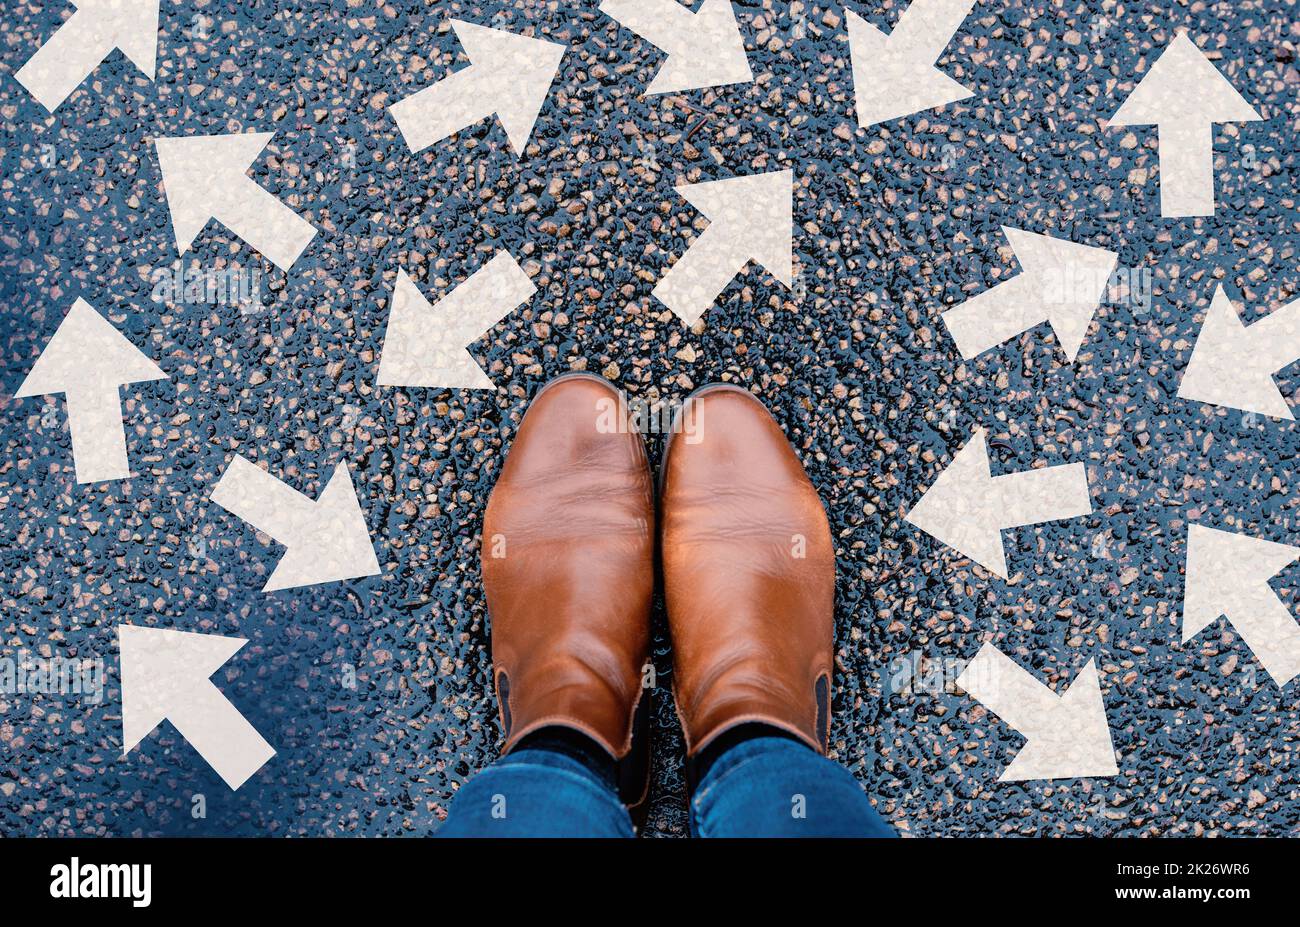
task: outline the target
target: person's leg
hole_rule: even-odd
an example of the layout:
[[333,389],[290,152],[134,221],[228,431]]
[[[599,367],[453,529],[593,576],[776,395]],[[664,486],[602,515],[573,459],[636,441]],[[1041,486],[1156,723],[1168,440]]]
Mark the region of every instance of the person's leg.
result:
[[634,831],[631,820],[618,795],[616,769],[613,759],[591,739],[565,728],[544,728],[524,738],[514,750],[474,777],[456,795],[447,820],[435,834],[440,837],[633,837]]
[[766,726],[747,725],[722,734],[699,758],[701,777],[690,804],[692,830],[697,836],[733,838],[752,837],[897,837],[896,833],[874,809],[859,783],[845,768],[818,753],[801,741]]

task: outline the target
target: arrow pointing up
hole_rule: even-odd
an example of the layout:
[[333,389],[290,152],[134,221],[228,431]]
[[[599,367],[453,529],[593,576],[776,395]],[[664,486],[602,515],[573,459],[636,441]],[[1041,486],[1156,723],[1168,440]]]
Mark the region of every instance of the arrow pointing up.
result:
[[1273,375],[1300,358],[1300,298],[1248,326],[1244,326],[1236,309],[1220,283],[1216,290],[1180,384],[1178,395],[1183,398],[1289,420],[1294,418],[1288,403],[1274,381]]
[[248,642],[244,639],[125,625],[118,626],[122,692],[123,752],[124,756],[165,719],[169,721],[234,791],[276,754],[274,750],[208,678]]
[[411,151],[418,152],[496,113],[517,156],[523,153],[567,46],[453,19],[450,23],[472,64],[396,103],[388,108]]
[[1162,216],[1178,217],[1214,215],[1215,208],[1213,161],[1213,123],[1256,121],[1262,118],[1202,53],[1184,31],[1179,33],[1108,123],[1112,126],[1158,125]]
[[667,53],[668,58],[646,91],[649,95],[751,82],[754,78],[745,53],[744,42],[730,0],[706,0],[697,12],[693,13],[676,0],[604,0],[599,10]]
[[1259,661],[1281,688],[1300,674],[1300,625],[1270,586],[1270,579],[1300,557],[1300,548],[1193,524],[1189,526],[1183,623],[1183,643],[1187,642],[1222,616],[1226,616]]
[[158,137],[155,142],[179,254],[184,254],[210,218],[215,218],[285,272],[289,270],[316,234],[316,229],[245,174],[275,133],[247,133],[180,137]]
[[1118,772],[1095,660],[1090,660],[1060,697],[990,643],[985,643],[955,682],[1028,740],[998,780],[1006,782],[1044,779],[1115,776]]
[[676,187],[676,191],[704,215],[710,223],[653,289],[653,294],[689,325],[697,321],[752,259],[788,287],[793,284],[792,230],[793,224],[793,171],[783,170]]
[[340,463],[318,499],[314,502],[244,458],[236,455],[211,494],[212,501],[288,548],[264,587],[267,592],[378,574],[380,569],[346,464]]
[[54,393],[66,394],[74,462],[78,483],[130,478],[119,386],[126,384],[167,378],[166,374],[82,299],[77,299],[16,393],[16,398]]
[[1022,273],[944,312],[942,317],[964,358],[971,359],[1044,321],[1049,322],[1070,364],[1075,360],[1119,257],[1114,252],[1003,226],[1003,230],[1022,268]]
[[533,296],[537,288],[510,254],[500,251],[494,258],[432,307],[405,271],[398,271],[377,379],[378,385],[440,388],[494,389],[494,384],[470,354],[467,346]]
[[862,128],[967,98],[974,93],[933,66],[975,4],[975,0],[913,0],[888,37],[851,10],[846,10],[857,117]]
[[114,49],[119,49],[152,81],[155,75],[160,0],[75,0],[76,11],[14,76],[51,114]]
[[907,521],[1003,578],[1009,577],[1000,533],[1003,529],[1086,515],[1092,511],[1085,466],[1081,463],[1052,466],[992,478],[984,428],[979,428],[906,517]]

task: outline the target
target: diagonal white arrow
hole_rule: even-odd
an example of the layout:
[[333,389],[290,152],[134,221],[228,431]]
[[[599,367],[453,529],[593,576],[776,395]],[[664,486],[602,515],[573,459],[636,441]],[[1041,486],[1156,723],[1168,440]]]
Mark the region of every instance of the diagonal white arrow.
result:
[[1224,406],[1289,420],[1294,418],[1289,405],[1273,379],[1274,374],[1300,359],[1300,299],[1295,300],[1248,326],[1244,325],[1236,309],[1220,283],[1216,290],[1177,393],[1181,398]]
[[316,229],[245,174],[275,133],[246,133],[179,137],[158,137],[155,142],[178,250],[183,255],[209,220],[215,218],[282,270],[288,271],[315,236]]
[[1300,626],[1270,585],[1271,578],[1300,557],[1300,548],[1192,523],[1189,527],[1182,638],[1185,644],[1223,615],[1230,622],[1260,662],[1281,688],[1300,674]]
[[63,392],[66,396],[74,462],[78,483],[125,479],[131,476],[127,453],[119,387],[124,384],[168,378],[166,374],[82,299],[78,297],[17,392],[15,398]]
[[1261,120],[1261,116],[1231,85],[1184,32],[1180,31],[1108,123],[1112,126],[1158,125],[1162,216],[1172,217],[1209,216],[1215,213],[1215,191],[1213,165],[1213,125],[1217,123]]
[[694,14],[676,0],[603,0],[600,10],[666,53],[668,58],[645,92],[649,95],[752,82],[753,76],[745,51],[744,42],[730,0],[706,0]]
[[1049,322],[1069,362],[1075,360],[1119,257],[1115,252],[1004,226],[1003,230],[1021,266],[1021,273],[941,314],[962,356],[968,360],[1045,321]]
[[710,220],[707,229],[699,235],[655,287],[652,294],[689,325],[695,322],[705,313],[734,277],[744,271],[751,259],[760,264],[787,287],[793,284],[793,171],[785,170],[678,186],[675,190]]
[[264,592],[375,575],[381,572],[346,464],[339,463],[319,498],[315,502],[237,454],[212,492],[212,501],[288,548],[264,587]]
[[246,643],[246,639],[125,625],[118,627],[122,695],[123,751],[124,756],[164,720],[168,720],[234,791],[275,755],[275,751],[209,679]]
[[418,152],[496,113],[517,156],[523,153],[567,46],[453,19],[450,23],[472,64],[388,107],[411,151]]
[[888,37],[851,10],[846,10],[857,119],[863,128],[967,98],[974,93],[933,66],[974,6],[977,0],[913,0]]
[[1009,578],[1001,534],[1003,529],[1086,515],[1092,512],[1085,466],[1081,463],[1053,466],[992,477],[984,428],[979,428],[906,516],[907,521],[1003,578]]
[[492,389],[495,385],[470,354],[468,346],[535,294],[536,286],[508,252],[501,252],[435,305],[430,305],[405,271],[398,270],[377,378],[378,385],[441,388]]
[[1060,697],[990,643],[985,643],[956,680],[956,684],[1025,737],[1027,742],[998,779],[1004,782],[1044,779],[1115,776],[1118,772],[1095,660],[1090,660]]
[[73,0],[76,10],[14,76],[51,114],[115,48],[121,50],[151,81],[155,77],[160,0]]

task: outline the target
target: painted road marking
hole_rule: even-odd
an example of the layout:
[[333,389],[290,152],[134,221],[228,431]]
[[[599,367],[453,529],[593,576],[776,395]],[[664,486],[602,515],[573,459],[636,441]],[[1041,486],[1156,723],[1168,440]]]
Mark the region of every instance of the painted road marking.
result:
[[752,82],[754,78],[745,52],[744,41],[730,0],[706,0],[697,12],[692,12],[675,0],[604,0],[600,7],[601,11],[666,53],[668,57],[645,92],[649,95]]

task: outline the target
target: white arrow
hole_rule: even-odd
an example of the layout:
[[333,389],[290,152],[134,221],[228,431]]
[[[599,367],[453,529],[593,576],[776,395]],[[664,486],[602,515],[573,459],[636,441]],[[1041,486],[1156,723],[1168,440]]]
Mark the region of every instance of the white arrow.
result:
[[764,267],[789,288],[793,282],[793,171],[784,170],[675,187],[678,193],[709,219],[709,224],[657,284],[652,294],[689,325],[699,320],[736,275],[743,272],[751,259]]
[[155,141],[178,251],[183,255],[210,219],[215,218],[282,270],[288,271],[315,236],[317,229],[256,183],[246,173],[275,133],[246,133],[179,137],[158,137]]
[[1119,257],[1115,252],[1004,226],[1002,230],[1009,242],[1022,269],[1020,274],[944,312],[942,317],[964,358],[970,359],[1045,321],[1049,322],[1069,362],[1074,362]]
[[745,51],[743,38],[730,0],[706,0],[697,12],[693,13],[676,0],[603,0],[600,10],[666,53],[668,57],[645,93],[649,95],[751,82],[753,77]]
[[906,517],[907,521],[1003,578],[1009,577],[1000,533],[1003,529],[1086,515],[1092,511],[1085,466],[1081,463],[1053,466],[992,477],[984,428],[979,428]]
[[1300,298],[1248,326],[1244,325],[1235,307],[1220,283],[1216,290],[1179,387],[1178,395],[1183,398],[1291,420],[1295,417],[1274,380],[1272,375],[1300,358]]
[[79,484],[130,478],[119,386],[124,384],[168,378],[166,374],[82,299],[78,297],[16,393],[16,398],[62,392],[66,397],[74,463]]
[[956,684],[1025,737],[1027,742],[998,779],[1005,782],[1045,779],[1115,776],[1118,772],[1095,660],[1090,660],[1060,697],[990,643],[985,643],[956,680]]
[[535,294],[536,287],[510,254],[502,251],[435,305],[430,305],[404,270],[398,270],[377,378],[378,385],[441,388],[494,389],[494,384],[468,351],[468,346]]
[[850,10],[846,10],[857,118],[863,128],[967,98],[974,93],[933,66],[975,4],[976,0],[913,0],[888,36]]
[[317,501],[313,501],[237,454],[212,492],[212,501],[288,548],[264,587],[264,592],[375,575],[381,572],[347,466],[340,462]]
[[1270,585],[1270,579],[1300,557],[1300,548],[1245,535],[1189,524],[1182,638],[1185,643],[1224,615],[1280,688],[1300,674],[1300,626]]
[[165,719],[171,723],[233,790],[238,788],[274,755],[275,751],[210,680],[211,676],[248,642],[244,639],[125,625],[118,626],[122,696],[123,752],[124,756]]
[[1215,211],[1215,191],[1213,165],[1213,127],[1214,123],[1256,121],[1262,118],[1202,53],[1184,31],[1179,33],[1109,121],[1110,126],[1157,124],[1158,132],[1162,216],[1180,217],[1213,215]]
[[409,148],[415,153],[496,113],[517,156],[523,153],[567,46],[453,19],[450,23],[472,64],[396,103],[389,108]]
[[152,81],[155,75],[160,0],[73,0],[76,10],[14,76],[51,113],[68,97],[115,48],[120,50]]

